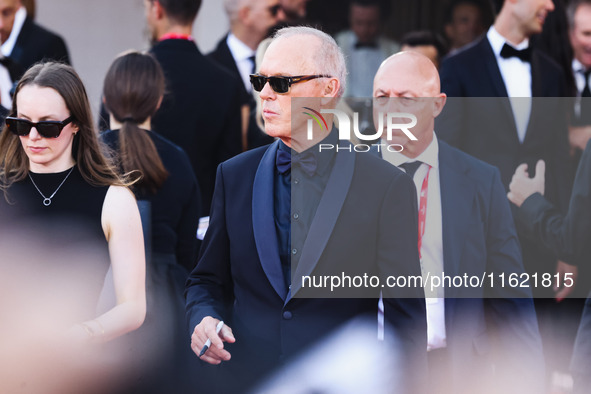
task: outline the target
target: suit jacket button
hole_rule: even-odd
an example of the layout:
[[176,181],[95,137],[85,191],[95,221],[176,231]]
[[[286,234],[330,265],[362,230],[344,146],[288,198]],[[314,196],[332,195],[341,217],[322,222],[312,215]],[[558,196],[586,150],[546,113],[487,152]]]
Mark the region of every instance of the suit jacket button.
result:
[[283,314],[283,318],[286,320],[290,320],[292,317],[292,313],[289,311],[284,311]]

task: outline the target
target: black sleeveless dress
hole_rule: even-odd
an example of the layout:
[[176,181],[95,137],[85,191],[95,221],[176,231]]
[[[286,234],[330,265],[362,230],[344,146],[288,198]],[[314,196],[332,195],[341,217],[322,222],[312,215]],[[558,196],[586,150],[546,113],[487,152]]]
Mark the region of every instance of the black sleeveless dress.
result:
[[[38,274],[43,273],[61,285],[60,273],[65,274],[66,278],[76,279],[75,283],[68,283],[70,293],[77,296],[78,309],[81,315],[78,322],[96,318],[96,306],[110,262],[108,254],[108,246],[101,224],[102,209],[108,186],[96,187],[86,182],[76,166],[59,173],[30,173],[30,177],[13,184],[8,190],[8,201],[0,192],[0,237],[2,245],[0,255],[6,255],[11,249],[18,258],[20,267],[28,266]],[[49,204],[44,206],[44,198],[41,193],[47,197],[53,196]],[[15,262],[4,262],[11,265]]]
[[[34,343],[39,333],[57,336],[75,324],[96,318],[96,306],[110,262],[107,243],[101,224],[101,214],[108,186],[98,187],[88,184],[75,166],[63,172],[44,174],[32,173],[23,180],[15,183],[8,189],[7,199],[0,191],[0,316],[4,334],[0,341],[11,342],[19,344]],[[20,366],[13,362],[10,377],[0,379],[0,392],[31,393],[45,384],[43,378],[54,368],[58,374],[64,373],[67,380],[79,371],[64,372],[55,359],[47,361],[47,349],[40,348],[22,356],[21,360],[27,360]],[[53,196],[50,204],[44,206],[41,193],[47,197]],[[8,355],[2,352],[0,358],[18,356],[23,352]]]

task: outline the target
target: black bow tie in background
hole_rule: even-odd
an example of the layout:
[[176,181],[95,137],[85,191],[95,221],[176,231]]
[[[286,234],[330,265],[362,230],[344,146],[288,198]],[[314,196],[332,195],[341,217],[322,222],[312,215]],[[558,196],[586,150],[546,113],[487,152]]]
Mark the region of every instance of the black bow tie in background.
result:
[[376,42],[369,42],[367,43],[357,42],[354,47],[355,49],[366,48],[374,49],[378,48],[378,46]]
[[516,57],[525,62],[530,62],[531,56],[531,49],[530,47],[520,50],[518,50],[511,46],[505,43],[502,48],[500,53],[501,57],[506,58]]

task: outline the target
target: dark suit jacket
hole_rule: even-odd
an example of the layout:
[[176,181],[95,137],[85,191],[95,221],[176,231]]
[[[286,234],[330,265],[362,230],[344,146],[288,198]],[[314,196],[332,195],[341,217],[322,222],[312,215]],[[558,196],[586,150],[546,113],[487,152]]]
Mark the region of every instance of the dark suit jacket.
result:
[[10,57],[10,63],[8,67],[12,80],[17,81],[24,73],[29,68],[35,63],[45,59],[60,61],[70,64],[69,54],[64,40],[58,35],[38,25],[34,21],[27,17],[20,32]]
[[[570,187],[569,176],[568,135],[566,118],[567,110],[566,102],[558,98],[565,95],[565,85],[563,72],[550,58],[537,50],[533,50],[531,61],[532,79],[532,97],[545,97],[533,101],[528,127],[523,143],[519,141],[512,110],[498,65],[486,35],[480,41],[442,61],[440,72],[442,90],[450,97],[443,112],[436,120],[436,130],[441,139],[475,157],[499,168],[503,185],[507,189],[516,168],[520,163],[527,163],[532,176],[537,160],[542,159],[546,162],[546,190],[548,198],[562,209],[566,209]],[[525,267],[530,272],[555,272],[555,262],[544,249],[530,244],[521,236]],[[552,291],[538,288],[533,293],[537,295],[552,296]],[[522,232],[518,226],[518,234]]]
[[[188,318],[191,331],[207,315],[229,322],[237,340],[234,346],[228,346],[233,358],[226,365],[235,381],[244,381],[245,376],[258,377],[280,364],[345,322],[359,315],[366,315],[376,321],[378,291],[383,290],[386,296],[398,295],[387,289],[370,289],[373,298],[334,298],[326,290],[322,293],[325,298],[303,298],[311,296],[298,280],[304,275],[331,274],[341,275],[346,262],[357,262],[354,270],[396,275],[420,275],[417,244],[416,193],[411,180],[400,171],[372,155],[339,152],[302,250],[299,265],[292,267],[294,278],[290,290],[284,283],[273,214],[273,183],[277,142],[269,146],[254,149],[224,163],[218,169],[210,225],[201,248],[198,265],[189,277],[186,292]],[[426,326],[423,288],[411,288],[404,294],[413,298],[388,298],[385,303],[387,316],[393,329],[389,333],[399,342],[407,371],[406,378],[420,379],[425,373]]]
[[[575,179],[568,211],[565,215],[541,195],[536,193],[526,199],[518,211],[518,220],[527,231],[528,235],[552,250],[558,258],[568,263],[588,267],[591,250],[591,140],[587,145],[580,160]],[[575,373],[588,375],[588,369],[591,364],[591,300],[588,296],[585,306],[575,344],[571,368]],[[577,286],[589,287],[590,277],[578,277]]]
[[159,62],[165,74],[167,93],[160,108],[152,119],[153,130],[159,133],[185,150],[189,157],[201,189],[203,206],[202,215],[208,215],[214,188],[216,166],[241,152],[240,83],[235,77],[225,70],[221,69],[201,54],[194,42],[180,39],[168,39],[159,42],[152,47],[151,52]]
[[[241,82],[241,94],[243,98],[243,105],[248,104],[250,108],[251,112],[249,119],[247,139],[248,139],[248,149],[250,149],[268,144],[273,142],[273,138],[264,133],[264,131],[260,129],[256,122],[256,103],[252,94],[247,91]],[[218,63],[232,73],[240,81],[242,81],[237,65],[227,44],[227,34],[218,43],[217,48],[206,56]]]
[[[523,143],[519,142],[511,106],[508,100],[481,100],[475,98],[508,96],[496,59],[488,40],[485,35],[479,42],[443,60],[440,71],[441,89],[449,98],[466,97],[472,100],[449,100],[444,111],[436,120],[436,130],[443,140],[473,156],[499,168],[503,184],[507,188],[516,167],[522,163],[526,163],[532,171],[538,159],[544,159],[547,165],[546,186],[552,199],[563,208],[567,207],[569,185],[567,181],[568,165],[568,133],[566,127],[566,108],[558,107],[563,103],[559,100],[534,100],[526,134]],[[554,98],[565,96],[565,88],[566,84],[562,70],[551,58],[537,50],[533,50],[531,63],[532,75],[532,97]]]
[[[454,392],[470,393],[480,391],[495,364],[496,379],[487,383],[499,388],[510,382],[506,388],[515,392],[539,392],[534,388],[536,383],[541,383],[544,369],[541,342],[530,289],[506,286],[501,288],[499,283],[491,287],[488,279],[487,285],[476,290],[446,289],[445,314],[447,349],[452,365]],[[511,274],[519,275],[524,272],[519,244],[508,201],[497,169],[439,141],[439,153],[444,269],[446,275],[454,276],[473,275],[481,278],[484,273],[498,275],[503,272],[507,279]]]

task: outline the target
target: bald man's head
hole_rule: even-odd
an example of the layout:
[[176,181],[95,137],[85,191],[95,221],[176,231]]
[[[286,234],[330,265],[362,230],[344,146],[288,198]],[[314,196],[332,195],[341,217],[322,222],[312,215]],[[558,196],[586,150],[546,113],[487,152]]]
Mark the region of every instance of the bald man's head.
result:
[[[373,95],[375,99],[374,104],[374,125],[378,128],[387,124],[383,119],[390,113],[405,113],[414,115],[418,122],[410,130],[417,139],[416,141],[411,140],[401,132],[390,137],[383,131],[382,138],[405,147],[401,153],[409,157],[417,157],[429,145],[433,138],[434,119],[442,110],[446,100],[446,95],[440,92],[440,82],[438,72],[431,60],[424,55],[416,52],[401,52],[387,58],[379,68],[374,79]],[[399,123],[408,123],[408,120],[403,120]]]
[[[440,81],[438,71],[432,61],[424,55],[413,51],[400,52],[391,56],[384,60],[378,70],[374,79],[374,97],[376,92],[376,82],[392,87],[396,87],[402,92],[407,92],[411,91],[417,97],[437,97],[440,93]],[[381,81],[386,78],[389,81]]]

